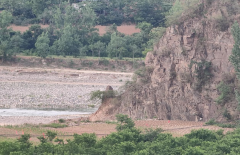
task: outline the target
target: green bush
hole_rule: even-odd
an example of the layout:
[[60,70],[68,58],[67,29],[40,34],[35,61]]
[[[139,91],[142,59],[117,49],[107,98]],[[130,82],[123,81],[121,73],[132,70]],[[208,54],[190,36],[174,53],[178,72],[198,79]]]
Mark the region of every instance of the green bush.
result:
[[201,60],[201,62],[191,61],[190,66],[189,66],[191,70],[192,67],[194,63],[195,65],[195,71],[194,73],[197,80],[197,82],[195,84],[195,90],[199,91],[200,92],[202,91],[202,87],[213,77],[213,75],[211,71],[212,67],[212,63],[204,60]]
[[209,125],[214,125],[218,123],[213,119],[210,119],[209,121],[204,124]]
[[98,99],[102,100],[106,98],[112,98],[116,96],[116,92],[114,91],[109,90],[111,91],[102,91],[98,90],[96,91],[92,91],[90,95],[90,100],[100,100]]
[[59,123],[65,123],[67,121],[63,119],[59,119],[59,121],[58,119]]
[[209,125],[214,125],[224,128],[236,128],[238,125],[238,123],[230,123],[226,124],[217,122],[213,119],[210,120],[204,124]]
[[221,105],[223,105],[229,101],[232,97],[233,91],[231,87],[225,83],[223,82],[221,82],[217,87],[217,89],[220,93],[220,95],[216,100],[217,103]]

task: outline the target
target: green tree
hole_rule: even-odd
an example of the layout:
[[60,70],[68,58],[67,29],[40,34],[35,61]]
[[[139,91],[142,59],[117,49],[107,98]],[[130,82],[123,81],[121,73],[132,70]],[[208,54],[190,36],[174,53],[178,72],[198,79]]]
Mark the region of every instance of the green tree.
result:
[[92,56],[94,56],[95,51],[100,59],[101,53],[102,52],[104,52],[106,48],[104,43],[103,43],[99,41],[89,46],[92,52]]
[[[240,80],[240,46],[239,48],[240,44],[240,28],[238,23],[236,22],[235,22],[232,27],[232,30],[231,31],[234,39],[234,43],[235,42],[232,50],[232,54],[229,57],[229,59],[231,63],[234,67],[238,80]],[[236,99],[238,102],[238,109],[240,109],[240,96],[238,91],[236,89],[235,92]]]
[[240,80],[240,31],[239,24],[236,22],[235,22],[232,27],[232,34],[235,42],[232,50],[232,53],[229,58],[230,62],[231,62],[235,69],[235,71],[239,80]]
[[61,37],[54,44],[56,47],[57,45],[56,50],[58,50],[60,54],[65,56],[68,55],[78,56],[79,54],[79,47],[82,45],[79,43],[78,36],[75,30],[77,30],[70,25],[66,25],[68,26],[64,27]]
[[108,56],[111,58],[113,58],[115,54],[115,57],[121,59],[123,55],[124,52],[126,51],[124,39],[123,38],[118,36],[116,33],[112,33],[111,38],[111,40],[107,47]]
[[119,115],[116,115],[116,118],[118,122],[117,127],[116,126],[117,131],[120,131],[126,129],[132,129],[135,125],[134,121],[126,115],[121,114],[117,114]]
[[12,20],[12,16],[10,12],[3,10],[0,14],[0,55],[2,55],[2,59],[3,61],[7,59],[8,58],[6,57],[11,55],[8,50],[9,49],[10,33],[9,35],[10,31],[10,30],[7,28],[10,24]]
[[35,44],[36,49],[38,56],[43,57],[41,58],[46,58],[48,56],[49,52],[49,45],[50,41],[48,37],[48,34],[43,32],[37,39],[36,43]]

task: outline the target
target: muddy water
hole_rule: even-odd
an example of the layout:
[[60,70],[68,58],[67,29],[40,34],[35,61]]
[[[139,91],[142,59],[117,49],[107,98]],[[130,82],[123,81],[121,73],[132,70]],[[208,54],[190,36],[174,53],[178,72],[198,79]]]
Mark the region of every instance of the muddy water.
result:
[[52,116],[69,115],[76,115],[89,114],[93,113],[98,109],[93,108],[91,109],[83,109],[80,111],[67,111],[47,110],[33,110],[17,109],[0,109],[0,116]]

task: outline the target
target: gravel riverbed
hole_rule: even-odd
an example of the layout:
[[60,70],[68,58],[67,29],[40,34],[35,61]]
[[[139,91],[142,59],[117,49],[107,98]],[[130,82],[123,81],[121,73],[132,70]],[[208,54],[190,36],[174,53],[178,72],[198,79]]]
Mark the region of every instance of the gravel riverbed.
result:
[[80,111],[84,109],[95,108],[95,109],[99,106],[100,102],[94,101],[89,100],[91,91],[104,90],[108,85],[112,86],[114,90],[118,90],[120,86],[124,84],[126,80],[127,81],[131,79],[132,73],[125,73],[93,71],[82,71],[66,69],[43,69],[8,67],[0,66],[0,109],[16,109],[47,109],[76,111]]

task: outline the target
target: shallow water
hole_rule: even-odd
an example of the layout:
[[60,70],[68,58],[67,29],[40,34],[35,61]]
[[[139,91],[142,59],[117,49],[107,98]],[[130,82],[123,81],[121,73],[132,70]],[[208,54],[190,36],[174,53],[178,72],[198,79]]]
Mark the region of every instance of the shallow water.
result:
[[80,111],[65,111],[49,110],[34,110],[18,109],[0,109],[0,116],[51,116],[68,115],[76,115],[87,114],[91,114],[95,112],[97,110],[93,108],[91,109],[83,109]]

